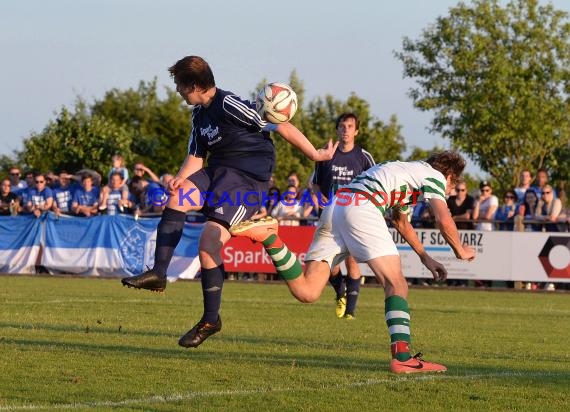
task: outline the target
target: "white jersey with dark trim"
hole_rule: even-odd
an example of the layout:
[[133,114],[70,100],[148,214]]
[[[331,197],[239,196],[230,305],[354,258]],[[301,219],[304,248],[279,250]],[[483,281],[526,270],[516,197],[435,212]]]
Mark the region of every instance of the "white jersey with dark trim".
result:
[[375,165],[358,176],[348,185],[341,189],[348,192],[361,193],[368,198],[374,201],[377,206],[383,211],[396,207],[405,213],[409,212],[409,206],[425,199],[439,199],[445,202],[446,180],[442,173],[434,169],[427,163],[423,161],[405,162],[395,161]]
[[208,107],[200,105],[195,106],[192,112],[192,129],[187,153],[204,159],[208,156],[208,167],[225,166],[235,168],[257,179],[264,181],[269,179],[273,171],[275,160],[275,151],[269,132],[275,130],[276,126],[264,121],[255,110],[253,103],[242,99],[230,92],[217,89],[214,98]]

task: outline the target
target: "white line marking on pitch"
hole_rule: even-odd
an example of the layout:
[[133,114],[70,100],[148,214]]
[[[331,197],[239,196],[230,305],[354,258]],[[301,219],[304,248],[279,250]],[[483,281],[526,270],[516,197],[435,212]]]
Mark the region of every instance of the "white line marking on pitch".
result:
[[150,404],[174,402],[188,400],[196,398],[210,398],[215,397],[251,395],[269,393],[279,393],[295,391],[309,391],[314,392],[336,388],[341,388],[362,387],[394,382],[403,381],[454,380],[466,380],[490,378],[511,377],[545,377],[568,376],[568,374],[562,373],[531,373],[503,372],[501,373],[478,374],[468,375],[448,375],[442,374],[420,375],[414,375],[402,377],[379,379],[370,379],[363,381],[344,384],[325,385],[315,388],[283,388],[240,390],[188,392],[186,393],[163,396],[158,395],[144,398],[132,399],[128,399],[120,401],[98,401],[78,403],[58,404],[36,404],[5,406],[0,406],[0,411],[38,410],[45,409],[83,409],[107,407],[117,407],[141,404]]

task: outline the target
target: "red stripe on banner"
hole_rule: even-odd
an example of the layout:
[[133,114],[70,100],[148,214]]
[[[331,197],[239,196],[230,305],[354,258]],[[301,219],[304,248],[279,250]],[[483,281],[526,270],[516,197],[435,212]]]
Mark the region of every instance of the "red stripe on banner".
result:
[[[226,244],[222,250],[222,257],[224,261],[225,271],[231,272],[277,273],[270,258],[263,248],[261,244],[255,244],[248,239],[237,237],[232,237]],[[291,251],[304,263],[304,259],[314,235],[315,226],[279,226],[279,236]]]

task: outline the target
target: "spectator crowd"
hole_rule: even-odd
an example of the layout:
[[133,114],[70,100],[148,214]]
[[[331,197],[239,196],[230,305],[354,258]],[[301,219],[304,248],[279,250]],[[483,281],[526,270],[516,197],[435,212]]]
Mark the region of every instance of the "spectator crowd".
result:
[[[525,170],[521,173],[519,186],[502,192],[501,201],[494,191],[493,185],[487,180],[480,182],[478,191],[469,189],[466,181],[462,180],[457,183],[454,192],[448,197],[447,202],[450,211],[459,229],[474,229],[483,231],[504,230],[529,231],[568,232],[569,219],[568,209],[565,209],[566,200],[564,191],[557,192],[550,183],[548,173],[545,169],[540,169],[537,173],[534,183],[530,171]],[[426,228],[433,227],[433,220],[427,203],[419,202],[413,210],[412,219],[414,226]]]
[[69,215],[87,217],[103,214],[112,215],[120,213],[134,214],[136,216],[158,214],[162,212],[164,202],[150,193],[154,190],[164,195],[169,181],[172,177],[169,173],[159,177],[142,163],[135,163],[131,178],[121,156],[117,155],[112,158],[112,166],[104,184],[102,176],[97,171],[86,169],[71,173],[62,169],[58,174],[33,171],[22,172],[20,168],[15,166],[9,168],[8,177],[1,179],[0,204],[0,215],[32,214],[38,217],[49,211],[59,215]]
[[[104,214],[113,215],[120,213],[142,216],[155,216],[161,213],[165,204],[160,195],[166,196],[168,184],[173,176],[168,173],[158,176],[142,163],[135,163],[131,174],[120,155],[114,155],[109,173],[105,179],[97,171],[85,169],[71,173],[62,169],[58,174],[32,171],[23,172],[16,166],[8,168],[8,176],[1,179],[0,196],[0,215],[32,214],[36,216],[51,211],[58,215],[69,215],[87,217]],[[478,192],[469,189],[466,181],[459,181],[447,201],[449,209],[459,229],[538,231],[558,232],[568,230],[568,211],[565,207],[566,200],[563,190],[559,194],[550,183],[547,171],[540,168],[533,182],[531,171],[526,170],[521,173],[519,186],[503,192],[502,201],[494,194],[492,184],[488,181],[481,181]],[[327,204],[329,194],[320,193],[313,183],[313,175],[309,176],[304,186],[295,171],[289,174],[285,190],[279,189],[272,177],[267,195],[254,218],[273,216],[284,226],[314,225],[318,218],[320,205]],[[420,228],[433,228],[433,220],[428,203],[419,201],[412,209],[410,218],[414,226]]]

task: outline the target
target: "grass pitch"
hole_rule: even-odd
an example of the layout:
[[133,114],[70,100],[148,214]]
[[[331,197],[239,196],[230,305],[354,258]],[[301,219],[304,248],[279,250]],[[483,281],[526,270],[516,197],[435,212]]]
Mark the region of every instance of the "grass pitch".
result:
[[204,411],[215,410],[287,411],[360,411],[515,410],[526,411],[569,410],[570,358],[566,346],[570,340],[570,294],[558,294],[419,289],[410,290],[413,349],[423,351],[426,359],[445,364],[449,370],[446,374],[399,376],[388,373],[389,339],[384,320],[383,290],[371,287],[362,289],[355,322],[335,318],[332,289],[327,289],[319,302],[310,306],[297,303],[283,284],[225,283],[222,310],[223,330],[196,349],[178,348],[176,339],[194,325],[203,311],[200,282],[178,282],[169,285],[164,295],[124,288],[118,280],[99,279],[2,276],[0,283],[0,410]]

